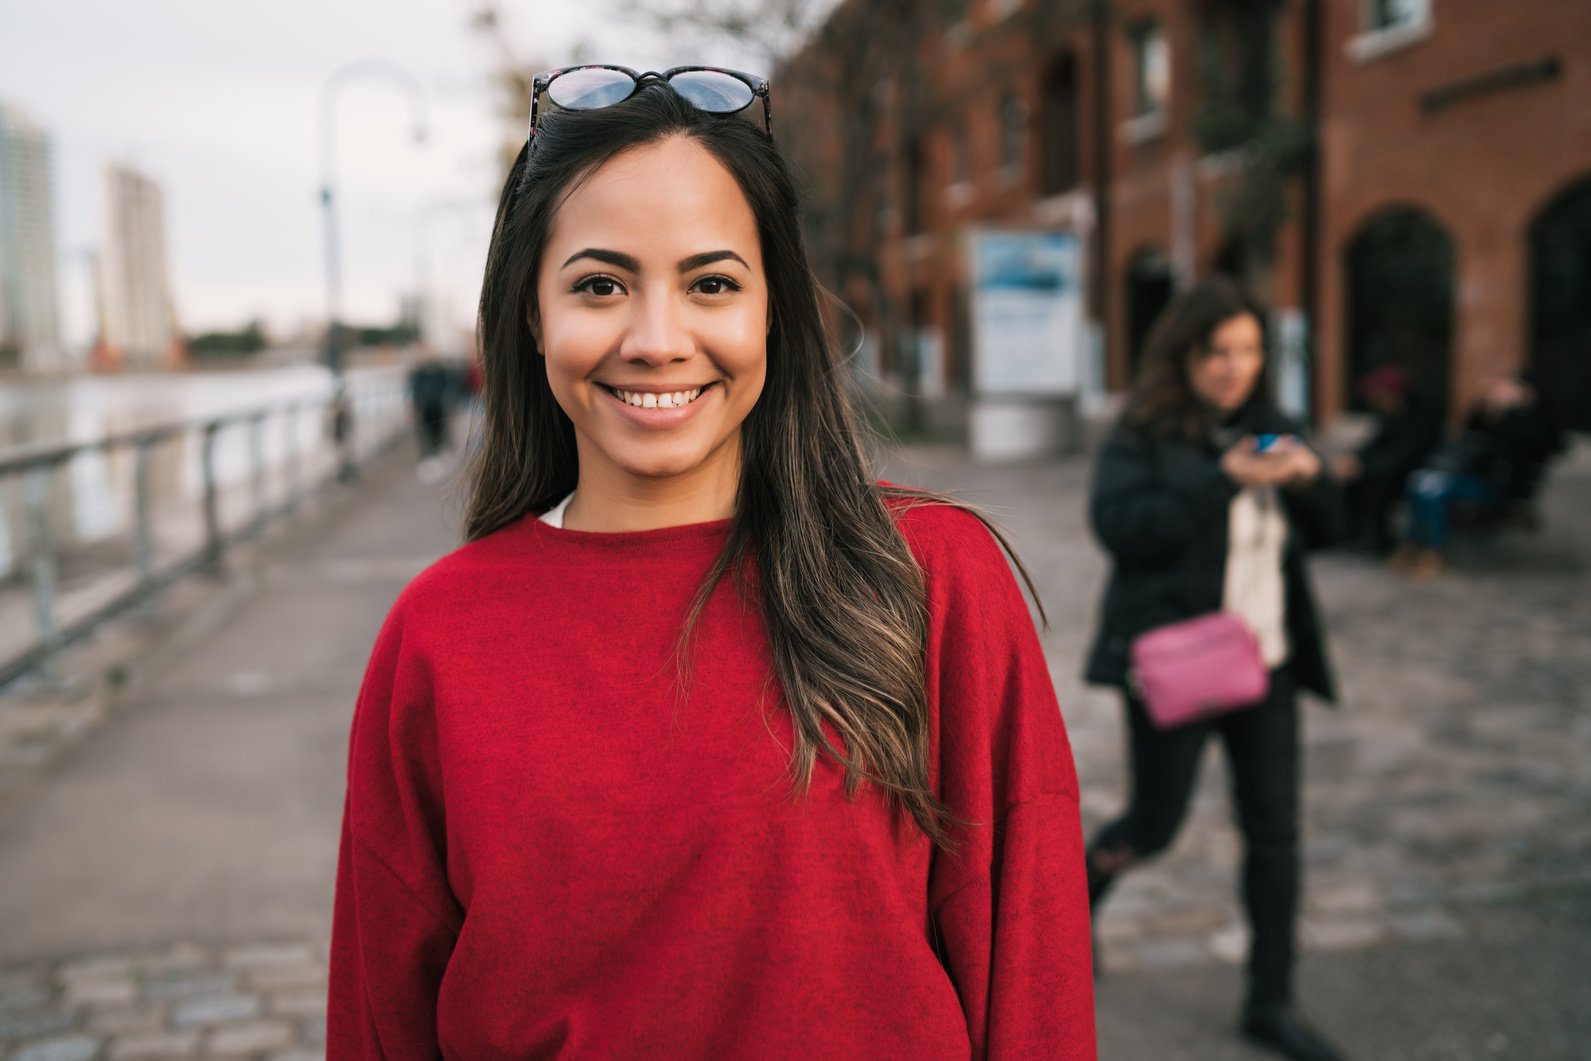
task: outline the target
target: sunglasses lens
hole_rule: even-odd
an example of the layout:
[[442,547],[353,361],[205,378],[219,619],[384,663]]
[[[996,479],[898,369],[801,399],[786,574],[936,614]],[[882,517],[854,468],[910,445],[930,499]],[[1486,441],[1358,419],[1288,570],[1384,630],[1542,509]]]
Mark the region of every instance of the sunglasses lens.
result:
[[571,71],[558,77],[550,83],[546,91],[547,97],[560,108],[580,110],[602,108],[621,102],[634,92],[637,83],[627,74],[621,71],[592,67]]
[[668,82],[673,89],[699,109],[715,113],[732,113],[743,109],[753,101],[754,94],[750,86],[734,77],[714,71],[686,71],[674,75]]

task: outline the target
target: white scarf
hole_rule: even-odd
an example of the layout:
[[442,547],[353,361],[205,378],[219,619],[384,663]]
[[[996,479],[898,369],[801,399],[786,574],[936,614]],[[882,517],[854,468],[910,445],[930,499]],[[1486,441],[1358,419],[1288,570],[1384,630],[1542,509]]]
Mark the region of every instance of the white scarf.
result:
[[1288,527],[1275,488],[1250,488],[1242,489],[1230,503],[1228,531],[1229,542],[1226,561],[1222,608],[1242,618],[1258,637],[1263,661],[1273,669],[1286,661],[1290,650],[1285,624],[1285,589],[1282,564]]

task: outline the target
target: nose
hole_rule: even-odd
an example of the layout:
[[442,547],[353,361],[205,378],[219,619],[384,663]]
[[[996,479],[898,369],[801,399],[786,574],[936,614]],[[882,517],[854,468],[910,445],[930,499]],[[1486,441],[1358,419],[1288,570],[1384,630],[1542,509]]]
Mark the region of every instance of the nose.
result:
[[643,295],[635,300],[629,327],[621,343],[620,355],[627,360],[657,366],[687,359],[695,350],[694,339],[685,324],[683,310],[676,300],[664,294]]

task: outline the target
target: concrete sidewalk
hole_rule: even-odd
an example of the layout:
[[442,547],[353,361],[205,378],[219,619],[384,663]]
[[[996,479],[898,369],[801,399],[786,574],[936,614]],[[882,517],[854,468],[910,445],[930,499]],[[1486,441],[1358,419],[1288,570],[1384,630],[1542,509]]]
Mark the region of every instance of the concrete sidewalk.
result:
[[[311,521],[264,545],[212,622],[167,646],[106,721],[0,807],[0,1056],[36,1061],[144,1057],[316,1057],[324,1036],[324,966],[348,721],[364,661],[386,608],[409,577],[457,541],[457,509],[400,454]],[[1413,585],[1362,559],[1325,556],[1315,568],[1345,690],[1343,711],[1309,710],[1306,845],[1308,876],[1300,991],[1308,1013],[1356,1058],[1591,1057],[1591,817],[1591,542],[1591,470],[1576,462],[1550,484],[1543,533],[1468,544],[1450,577]],[[1103,1058],[1258,1058],[1234,1037],[1243,937],[1220,761],[1213,754],[1176,851],[1125,880],[1099,925],[1108,974],[1098,989]],[[918,448],[893,455],[889,478],[955,490],[1005,520],[1038,581],[1052,622],[1043,639],[1077,756],[1089,828],[1118,810],[1124,782],[1120,715],[1114,697],[1077,681],[1104,567],[1084,527],[1085,462],[978,468],[956,449]]]

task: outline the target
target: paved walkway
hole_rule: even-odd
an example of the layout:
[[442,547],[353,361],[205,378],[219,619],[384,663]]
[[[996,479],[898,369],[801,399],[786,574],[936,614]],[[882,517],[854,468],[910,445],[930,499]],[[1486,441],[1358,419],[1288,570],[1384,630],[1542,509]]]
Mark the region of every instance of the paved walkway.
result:
[[[1414,584],[1368,559],[1327,553],[1312,564],[1343,692],[1340,711],[1313,705],[1306,714],[1305,891],[1300,995],[1317,1022],[1360,1058],[1591,1058],[1591,858],[1591,451],[1583,445],[1549,482],[1542,531],[1460,539],[1449,576]],[[1098,989],[1102,1057],[1260,1058],[1233,1040],[1247,938],[1234,888],[1239,843],[1230,819],[1223,760],[1211,749],[1185,829],[1170,854],[1126,877],[1114,892],[1098,927],[1107,976]],[[1086,828],[1093,829],[1120,811],[1125,793],[1125,739],[1116,695],[1085,687],[1078,679],[1104,577],[1104,561],[1085,528],[1089,466],[1078,461],[994,470],[974,467],[953,450],[908,453],[889,468],[892,479],[946,488],[991,510],[1013,532],[1042,592],[1052,624],[1043,639],[1079,765]]]
[[[207,620],[150,663],[102,723],[92,711],[52,731],[65,750],[43,771],[0,738],[0,781],[13,780],[0,815],[0,1058],[317,1057],[323,1036],[324,956],[348,714],[376,625],[404,581],[455,539],[444,488],[424,486],[401,460],[261,551],[253,576],[207,595]],[[1511,535],[1462,551],[1454,574],[1412,585],[1361,559],[1325,556],[1315,566],[1345,688],[1345,710],[1311,709],[1308,728],[1306,949],[1301,986],[1312,1015],[1359,1058],[1590,1057],[1591,808],[1591,468],[1569,467],[1553,481],[1540,536]],[[1257,1058],[1231,1037],[1243,947],[1220,759],[1212,753],[1186,830],[1173,853],[1125,880],[1099,926],[1108,973],[1099,990],[1102,1057]],[[1088,467],[1076,461],[986,470],[948,449],[912,449],[891,462],[891,478],[949,488],[991,509],[1015,532],[1052,617],[1045,641],[1084,782],[1084,816],[1092,827],[1117,810],[1124,785],[1119,710],[1112,696],[1082,687],[1076,677],[1104,569],[1082,521]],[[69,709],[24,706],[20,708],[64,719]]]
[[[457,541],[457,503],[448,486],[421,484],[406,449],[367,471],[364,482],[329,498],[246,560],[228,586],[185,585],[182,606],[199,617],[148,639],[156,659],[133,655],[133,687],[106,712],[93,697],[63,704],[44,699],[5,706],[32,724],[0,749],[0,777],[13,791],[0,808],[0,1055],[36,1061],[76,1058],[318,1057],[324,1037],[324,953],[341,809],[347,726],[365,659],[387,608],[408,579]],[[136,639],[137,634],[115,629],[105,639]],[[145,620],[154,627],[172,625],[158,614]],[[56,758],[40,778],[35,763]]]

